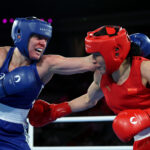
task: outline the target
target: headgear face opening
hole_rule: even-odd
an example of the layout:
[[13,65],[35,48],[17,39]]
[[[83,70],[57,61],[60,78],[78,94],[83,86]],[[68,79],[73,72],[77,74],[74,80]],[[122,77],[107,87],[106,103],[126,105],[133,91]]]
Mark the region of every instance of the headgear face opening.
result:
[[[22,54],[30,59],[29,57],[28,44],[30,37],[35,34],[36,35],[40,35],[49,39],[47,40],[49,41],[52,35],[52,27],[49,23],[33,17],[29,18],[16,18],[14,22],[12,27],[11,36],[14,42],[14,44],[19,50]],[[47,43],[48,45],[48,42]]]
[[127,31],[123,28],[119,26],[103,26],[91,32],[88,32],[86,37],[85,40],[85,44],[86,52],[89,53],[94,53],[99,52],[103,57],[105,61],[106,67],[106,73],[110,74],[117,70],[121,64],[125,59],[127,56],[129,52],[131,43],[128,37],[129,37]]

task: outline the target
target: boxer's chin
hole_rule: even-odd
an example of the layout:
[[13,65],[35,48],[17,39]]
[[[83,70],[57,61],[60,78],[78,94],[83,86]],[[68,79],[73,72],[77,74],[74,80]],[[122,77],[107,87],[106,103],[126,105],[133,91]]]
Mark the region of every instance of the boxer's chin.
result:
[[39,60],[43,54],[43,53],[36,51],[34,53],[30,53],[29,56],[31,60]]

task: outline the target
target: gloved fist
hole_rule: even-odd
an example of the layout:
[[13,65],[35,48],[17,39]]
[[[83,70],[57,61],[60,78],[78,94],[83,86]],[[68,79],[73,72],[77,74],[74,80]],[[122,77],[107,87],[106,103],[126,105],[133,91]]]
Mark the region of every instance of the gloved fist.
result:
[[144,34],[140,33],[134,33],[136,34],[131,34],[130,37],[131,42],[133,42],[139,46],[142,51],[144,57],[148,57],[146,56],[150,55],[150,39],[148,38],[149,37]]
[[34,103],[33,107],[29,112],[28,116],[30,124],[35,127],[41,127],[48,124],[49,123],[50,123],[58,118],[62,117],[71,113],[72,112],[70,107],[67,102],[62,103],[58,104],[50,104],[42,100],[38,100]]
[[115,133],[121,141],[125,142],[129,142],[134,136],[143,130],[149,127],[150,127],[150,123],[149,110],[142,110],[138,109],[135,109],[131,110],[125,110],[119,113],[116,117],[113,122],[113,129]]

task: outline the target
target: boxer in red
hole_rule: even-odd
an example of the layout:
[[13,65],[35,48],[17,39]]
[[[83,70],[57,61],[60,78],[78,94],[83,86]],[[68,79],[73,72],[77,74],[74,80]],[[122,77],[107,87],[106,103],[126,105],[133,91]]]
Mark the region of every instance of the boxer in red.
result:
[[[134,150],[148,150],[150,146],[150,117],[149,119],[150,109],[149,111],[150,105],[150,72],[149,68],[150,62],[149,60],[142,57],[140,57],[140,52],[139,47],[147,49],[149,48],[149,39],[145,39],[142,34],[134,34],[137,36],[129,38],[126,30],[120,27],[110,26],[104,26],[92,32],[89,32],[85,40],[86,50],[89,53],[97,53],[101,55],[95,58],[102,64],[103,72],[99,71],[100,82],[94,81],[99,85],[108,105],[115,114],[118,114],[113,123],[113,128],[115,133],[121,140],[126,142],[130,140],[134,137],[135,141],[133,147]],[[136,39],[133,44],[133,38]],[[95,94],[95,96],[99,94]]]
[[[88,90],[87,94],[81,96],[69,102],[64,103],[68,105],[68,109],[64,109],[63,105],[61,104],[56,105],[52,104],[48,104],[40,100],[36,102],[33,108],[29,113],[29,119],[32,125],[37,126],[41,126],[46,124],[58,118],[73,112],[83,111],[84,110],[95,106],[98,101],[104,96],[108,105],[111,109],[117,116],[113,123],[113,128],[115,133],[121,140],[126,142],[130,140],[134,137],[135,140],[134,145],[134,150],[148,150],[150,146],[150,117],[149,119],[150,111],[150,70],[149,68],[150,64],[149,60],[141,56],[141,52],[140,48],[145,44],[147,49],[148,47],[149,41],[144,39],[143,43],[132,42],[133,36],[131,40],[125,29],[119,26],[103,26],[91,32],[88,32],[87,36],[85,39],[85,47],[87,53],[92,53],[93,57],[100,66],[94,73],[94,80]],[[142,39],[143,41],[143,36],[137,35]],[[39,113],[39,115],[35,115],[35,111]]]

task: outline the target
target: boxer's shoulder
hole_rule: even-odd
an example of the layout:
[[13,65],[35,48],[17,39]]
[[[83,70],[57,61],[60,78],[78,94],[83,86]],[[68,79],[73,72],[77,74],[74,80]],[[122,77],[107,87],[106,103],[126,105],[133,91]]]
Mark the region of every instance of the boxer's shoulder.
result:
[[11,47],[9,46],[3,46],[5,47],[0,47],[0,54],[3,55],[7,55],[7,54]]
[[0,47],[0,68],[4,62],[4,61],[6,58],[8,52],[10,48],[10,46],[3,46],[5,47]]

